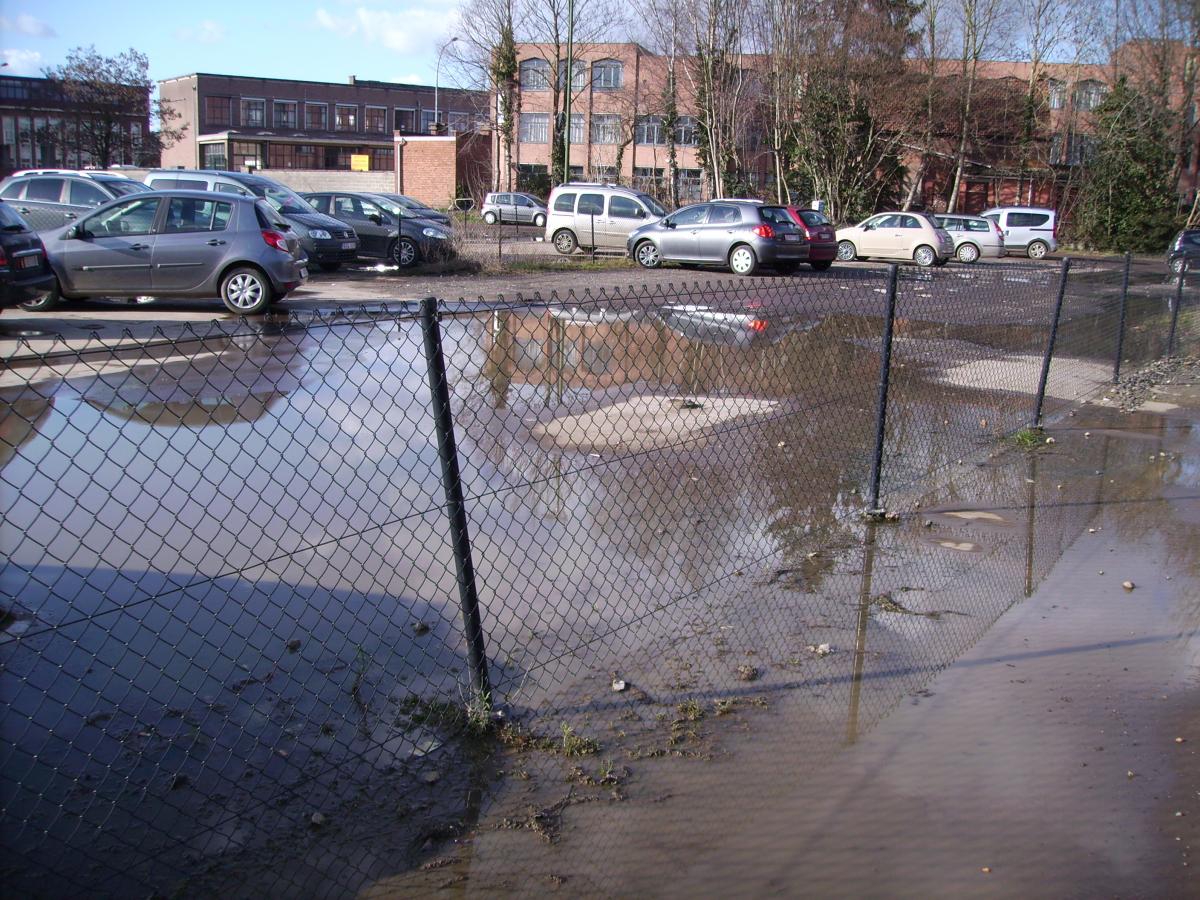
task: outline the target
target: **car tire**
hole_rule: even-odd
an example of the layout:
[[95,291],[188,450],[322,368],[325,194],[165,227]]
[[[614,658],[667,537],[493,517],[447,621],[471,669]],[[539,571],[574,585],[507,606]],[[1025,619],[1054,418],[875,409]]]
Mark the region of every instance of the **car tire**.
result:
[[497,218],[494,213],[489,211],[483,215],[483,219],[484,223],[488,225],[492,225],[496,224]]
[[562,229],[553,235],[552,242],[556,251],[563,255],[569,255],[575,251],[578,246],[578,242],[574,234],[570,230]]
[[758,260],[753,248],[745,244],[738,244],[729,251],[728,266],[733,273],[743,276],[752,275],[758,267]]
[[853,261],[858,259],[856,248],[854,244],[848,240],[843,240],[838,243],[837,250],[837,259],[844,262]]
[[915,250],[913,254],[913,259],[919,267],[930,267],[936,265],[938,258],[936,252],[933,248],[927,245],[920,245]]
[[330,273],[338,271],[342,264],[339,262],[319,262],[318,266],[322,271]]
[[822,260],[820,261],[815,261],[808,263],[814,271],[825,271],[831,268],[833,264],[833,260]]
[[971,243],[963,243],[956,249],[956,256],[959,261],[966,264],[970,264],[976,262],[980,256],[980,251],[978,247]]
[[62,301],[61,290],[57,278],[55,278],[50,289],[45,293],[32,300],[21,302],[18,306],[24,310],[32,312],[46,312],[58,306]]
[[391,259],[401,269],[410,268],[418,264],[421,260],[420,250],[415,241],[406,236],[401,236],[394,244]]
[[656,245],[650,240],[643,240],[634,248],[634,257],[638,264],[644,268],[651,269],[655,269],[661,267],[663,260],[660,252]]
[[1185,258],[1181,256],[1170,261],[1169,268],[1172,274],[1178,276],[1184,271],[1185,263]]
[[246,316],[259,314],[266,310],[274,300],[274,289],[266,275],[259,269],[247,266],[233,268],[225,274],[221,281],[220,296],[227,309],[234,314]]
[[795,275],[799,268],[799,262],[778,262],[774,267],[778,274],[785,276],[790,276]]
[[546,216],[543,214],[538,214],[533,217],[532,223],[535,227],[544,228],[546,221]]
[[1049,252],[1049,247],[1044,241],[1036,240],[1029,244],[1026,250],[1028,258],[1038,260],[1045,258]]

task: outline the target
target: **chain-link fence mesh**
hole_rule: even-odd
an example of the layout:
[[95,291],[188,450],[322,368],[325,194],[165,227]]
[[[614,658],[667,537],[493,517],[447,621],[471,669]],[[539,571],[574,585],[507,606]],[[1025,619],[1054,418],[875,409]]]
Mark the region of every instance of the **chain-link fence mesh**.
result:
[[[555,874],[518,861],[528,832],[554,844],[565,808],[597,803],[571,888],[605,893],[605,860],[630,851],[622,795],[639,787],[630,770],[675,760],[719,760],[741,730],[812,764],[871,726],[978,638],[1011,602],[1029,593],[1092,514],[1084,503],[1039,504],[1039,462],[991,466],[1001,438],[1030,423],[1061,279],[1055,267],[1010,264],[900,273],[881,482],[888,508],[920,512],[899,526],[864,522],[873,467],[888,272],[846,268],[801,278],[767,278],[443,307],[434,333],[411,306],[344,316],[196,329],[147,341],[62,341],[11,357],[0,382],[4,634],[3,865],[9,889],[26,894],[187,892],[346,895],[374,886],[403,892],[456,883],[446,847],[483,828],[494,853],[474,862],[500,888]],[[1112,384],[1125,262],[1081,261],[1068,274],[1044,413],[1056,417]],[[1135,273],[1126,304],[1124,367],[1162,356],[1173,320],[1177,352],[1195,352],[1198,340],[1196,287]],[[462,608],[477,598],[489,690],[471,669]],[[438,394],[447,402],[460,479],[445,492]],[[663,769],[642,787],[648,806],[688,786]],[[1094,441],[1077,464],[1103,471],[1125,450]],[[441,341],[446,380],[429,382],[425,351],[432,333]],[[959,512],[985,506],[997,511],[966,535]],[[1074,482],[1057,500],[1103,491],[1103,479]],[[776,764],[764,762],[753,790],[766,791]],[[465,532],[450,516],[461,498]]]

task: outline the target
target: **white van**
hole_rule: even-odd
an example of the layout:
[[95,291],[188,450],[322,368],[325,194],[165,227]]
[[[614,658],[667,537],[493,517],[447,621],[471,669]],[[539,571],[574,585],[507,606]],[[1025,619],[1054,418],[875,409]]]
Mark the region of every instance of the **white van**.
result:
[[552,189],[547,205],[548,209],[544,236],[560,254],[569,255],[578,247],[625,251],[628,235],[637,228],[660,219],[667,214],[665,208],[649,195],[631,189],[607,184],[570,182]]
[[1023,252],[1030,258],[1040,259],[1057,250],[1057,233],[1056,211],[1052,209],[1031,207],[999,207],[983,211],[980,215],[996,223],[1002,232],[1006,253]]

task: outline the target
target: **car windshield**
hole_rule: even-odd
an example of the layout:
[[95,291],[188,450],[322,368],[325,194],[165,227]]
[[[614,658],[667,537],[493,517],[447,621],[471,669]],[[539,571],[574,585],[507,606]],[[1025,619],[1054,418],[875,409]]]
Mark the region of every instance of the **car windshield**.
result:
[[128,179],[99,179],[116,197],[125,196],[141,192],[147,192],[151,190],[147,185]]
[[653,198],[646,194],[640,193],[637,196],[641,203],[655,215],[661,217],[666,215],[666,209]]
[[386,195],[393,201],[403,207],[410,210],[420,210],[429,208],[424,204],[404,195]]
[[295,192],[283,186],[261,179],[247,179],[241,183],[252,191],[255,195],[264,199],[278,211],[284,214],[310,214],[317,211]]

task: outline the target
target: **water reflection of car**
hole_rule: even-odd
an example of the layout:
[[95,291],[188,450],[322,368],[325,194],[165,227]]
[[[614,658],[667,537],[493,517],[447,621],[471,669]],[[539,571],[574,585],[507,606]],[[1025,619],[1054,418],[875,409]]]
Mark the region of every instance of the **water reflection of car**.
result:
[[687,339],[707,344],[746,348],[762,344],[772,344],[791,334],[808,331],[818,324],[819,318],[772,310],[759,302],[751,301],[739,309],[718,309],[704,305],[670,305],[656,309],[655,314],[664,325]]
[[49,295],[24,307],[46,311],[64,298],[153,296],[157,297],[220,298],[230,312],[241,315],[259,314],[307,280],[306,260],[299,248],[298,239],[272,206],[259,198],[194,191],[146,192],[112,202],[69,226],[44,233],[45,250],[55,276]]
[[1168,265],[1171,272],[1176,275],[1182,272],[1185,266],[1190,270],[1200,269],[1200,229],[1185,229],[1177,234],[1170,246],[1168,252]]
[[48,263],[42,242],[20,215],[7,203],[0,199],[0,308],[18,304],[37,303],[51,291],[54,281],[54,276]]
[[337,191],[302,194],[303,198],[316,209],[351,225],[359,236],[359,258],[388,260],[401,268],[407,268],[425,261],[445,260],[455,255],[448,229],[378,193]]

